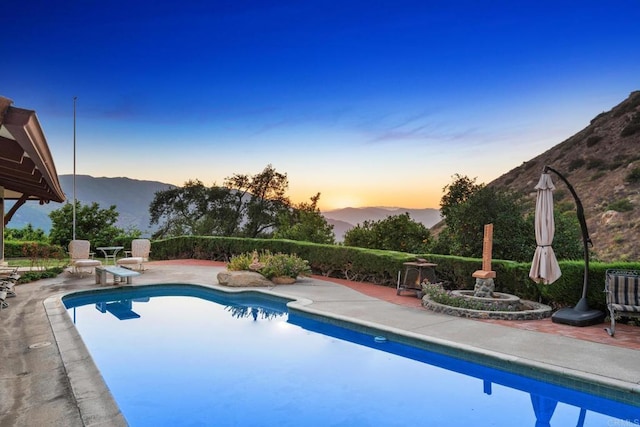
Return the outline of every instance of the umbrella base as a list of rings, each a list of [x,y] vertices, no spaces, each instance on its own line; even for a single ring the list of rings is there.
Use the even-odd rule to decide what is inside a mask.
[[[573,326],[583,327],[598,324],[603,322],[606,314],[601,311],[594,309],[564,308],[559,310],[552,315],[552,322],[555,323],[567,324]]]

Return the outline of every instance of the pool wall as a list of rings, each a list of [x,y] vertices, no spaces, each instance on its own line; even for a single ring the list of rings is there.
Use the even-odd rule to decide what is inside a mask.
[[[248,290],[229,289],[218,286],[186,284],[144,284],[131,287],[106,288],[69,292],[47,298],[44,304],[72,390],[85,425],[96,425],[102,423],[117,426],[128,425],[85,345],[68,313],[64,301],[80,301],[85,297],[103,293],[120,294],[148,287],[158,294],[174,292],[178,287],[188,295],[197,296],[203,292],[212,291],[227,294],[245,295],[249,298],[256,295],[274,298],[274,304],[285,302],[294,323],[297,319],[307,319],[374,336],[383,336],[388,340],[476,363],[500,370],[509,372],[595,395],[623,403],[638,406],[640,385],[595,375],[575,370],[553,366],[522,358],[420,334],[375,323],[314,309],[311,300],[303,298],[292,299],[291,295],[273,290],[252,289]]]
[[[383,336],[392,341],[457,358],[553,384],[592,394],[623,403],[638,406],[640,397],[640,385],[586,373],[582,371],[558,367],[519,357],[496,352],[442,339],[382,325],[324,312],[294,301],[288,304],[290,314],[303,316],[311,319],[373,336]]]

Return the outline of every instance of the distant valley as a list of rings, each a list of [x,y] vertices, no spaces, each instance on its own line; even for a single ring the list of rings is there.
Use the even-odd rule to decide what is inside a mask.
[[[142,231],[148,238],[155,230],[149,226],[150,217],[149,208],[156,192],[173,188],[173,185],[154,181],[137,180],[124,177],[109,178],[84,175],[76,175],[76,198],[84,205],[97,202],[103,209],[115,204],[120,215],[116,226],[126,229],[134,227]],[[429,228],[441,220],[438,209],[416,209],[373,207],[363,208],[347,208],[322,212],[329,224],[334,225],[334,233],[338,242],[342,241],[346,231],[353,227],[366,221],[376,221],[408,212],[413,220],[422,223]],[[40,205],[35,202],[28,202],[17,211],[7,227],[12,228],[22,228],[29,224],[48,233],[51,227],[51,222],[48,215],[53,210],[60,209],[62,204],[54,203]],[[73,200],[73,175],[60,175],[59,180],[69,202]],[[7,211],[13,202],[8,202]]]
[[[149,207],[154,197],[156,192],[171,189],[173,185],[152,181],[137,180],[124,177],[108,178],[103,177],[97,178],[86,175],[76,175],[76,199],[84,205],[95,202],[105,209],[115,204],[120,215],[116,226],[126,229],[135,227],[142,231],[144,236],[150,236],[155,230],[149,227],[150,216]],[[6,226],[10,228],[22,228],[29,224],[36,228],[42,228],[47,234],[50,230],[51,222],[49,216],[50,212],[61,208],[64,204],[52,203],[40,205],[36,202],[28,202],[18,209],[11,221]],[[60,175],[59,180],[68,202],[73,202],[73,175]],[[13,202],[8,202],[7,211]]]

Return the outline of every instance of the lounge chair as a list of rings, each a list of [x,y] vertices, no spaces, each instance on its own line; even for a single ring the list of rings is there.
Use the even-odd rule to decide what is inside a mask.
[[[1,268],[0,266],[0,280],[5,281],[9,280],[10,281],[16,281],[22,277],[18,273],[18,267],[6,267],[2,266]]]
[[[96,267],[102,265],[101,261],[93,259],[90,253],[90,242],[86,240],[72,240],[69,244],[69,253],[71,260],[72,272],[82,275],[85,269],[89,269],[90,274]]]
[[[121,258],[116,261],[117,265],[143,271],[144,269],[144,263],[148,261],[150,250],[150,240],[146,239],[134,239],[131,244],[131,251],[125,251],[126,257]]]
[[[21,277],[18,273],[18,267],[0,267],[0,292],[6,292],[5,298],[15,297],[16,293],[14,288],[16,283]]]
[[[9,298],[17,296],[16,295],[14,288],[14,283],[10,281],[8,281],[0,280],[0,292],[4,292],[6,293],[5,298]]]

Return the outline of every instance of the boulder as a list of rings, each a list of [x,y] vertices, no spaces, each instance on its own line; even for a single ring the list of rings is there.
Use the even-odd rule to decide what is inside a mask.
[[[225,270],[217,274],[217,279],[220,285],[232,287],[270,287],[275,284],[257,272],[247,271],[231,271]]]

